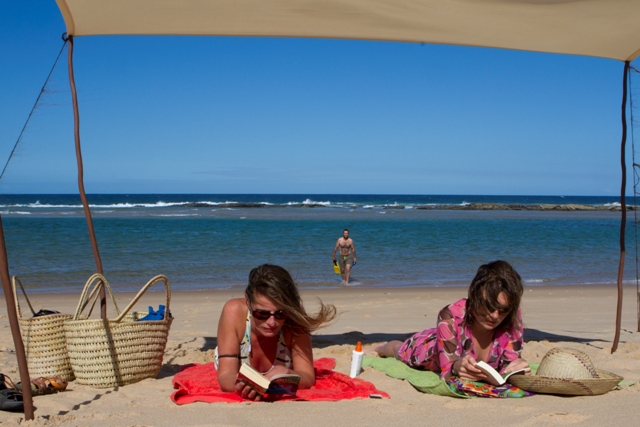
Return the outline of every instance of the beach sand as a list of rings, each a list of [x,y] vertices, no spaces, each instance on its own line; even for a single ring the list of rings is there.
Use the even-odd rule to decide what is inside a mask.
[[[286,425],[319,426],[334,425],[357,426],[428,425],[432,426],[505,424],[517,426],[612,425],[637,425],[640,401],[640,335],[637,331],[636,287],[625,288],[621,338],[617,353],[610,354],[615,325],[616,287],[526,287],[522,304],[523,318],[526,326],[524,358],[538,362],[551,347],[562,346],[577,348],[590,355],[597,368],[615,372],[633,384],[600,396],[582,397],[564,397],[537,395],[522,399],[459,399],[422,394],[405,381],[390,378],[371,368],[366,368],[360,376],[390,394],[390,399],[370,399],[333,402],[228,403],[176,405],[170,400],[172,376],[185,364],[211,362],[216,342],[217,321],[223,304],[230,298],[242,296],[242,291],[174,292],[170,308],[175,318],[167,345],[163,368],[158,378],[115,389],[97,389],[70,383],[68,391],[59,394],[35,397],[36,421],[21,422],[21,415],[0,411],[0,422],[5,426],[249,426]],[[358,340],[366,344],[405,338],[415,331],[434,326],[438,311],[445,305],[466,295],[466,288],[428,289],[360,288],[353,287],[330,290],[306,290],[302,292],[307,310],[315,311],[318,296],[326,303],[334,303],[341,314],[337,321],[313,336],[314,357],[333,357],[337,359],[336,371],[348,373],[351,350]],[[3,297],[0,309],[0,370],[17,381],[17,367]],[[34,308],[47,308],[73,314],[78,295],[32,294],[31,298]],[[146,294],[137,308],[144,310],[147,305],[162,303],[163,293]],[[132,294],[120,294],[117,299],[120,307],[125,307]]]

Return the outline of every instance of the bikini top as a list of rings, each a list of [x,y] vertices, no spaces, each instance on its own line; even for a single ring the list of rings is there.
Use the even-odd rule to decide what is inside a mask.
[[[291,350],[286,345],[286,343],[283,330],[281,329],[278,337],[278,341],[274,363],[267,373],[275,366],[283,366],[288,369],[292,368]],[[249,309],[246,320],[246,326],[244,335],[240,343],[240,348],[239,357],[240,363],[245,363],[250,365],[251,343],[251,312]],[[216,347],[214,355],[214,364],[217,371],[219,364],[218,347]]]

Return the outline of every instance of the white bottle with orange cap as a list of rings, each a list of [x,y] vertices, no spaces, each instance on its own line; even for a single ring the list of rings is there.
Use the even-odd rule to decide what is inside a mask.
[[[358,376],[362,368],[363,353],[362,348],[362,342],[358,341],[355,349],[352,353],[351,365],[350,370],[350,378],[354,378]]]

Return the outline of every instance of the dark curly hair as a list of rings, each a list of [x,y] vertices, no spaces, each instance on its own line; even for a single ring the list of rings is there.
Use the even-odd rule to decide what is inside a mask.
[[[466,302],[465,322],[470,326],[476,321],[475,316],[493,312],[497,310],[508,313],[503,321],[498,327],[506,329],[518,328],[518,311],[524,290],[520,276],[507,261],[497,260],[480,266],[468,290],[468,298]],[[498,296],[501,292],[505,293],[508,303],[504,306],[498,302]]]
[[[256,295],[265,296],[286,313],[287,317],[283,327],[289,329],[296,334],[310,333],[323,327],[329,322],[336,318],[337,312],[334,305],[325,305],[320,300],[320,311],[314,316],[307,314],[302,304],[301,298],[293,278],[287,270],[277,265],[264,264],[251,270],[248,285],[245,292],[249,305],[255,300]]]

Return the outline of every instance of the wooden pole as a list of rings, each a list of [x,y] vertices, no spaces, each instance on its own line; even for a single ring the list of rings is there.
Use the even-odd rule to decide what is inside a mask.
[[[622,285],[624,269],[625,249],[626,213],[626,156],[627,122],[626,117],[628,82],[628,78],[630,65],[630,61],[625,61],[623,76],[623,92],[621,109],[622,129],[621,154],[621,167],[622,171],[621,188],[621,214],[620,237],[620,256],[617,283],[618,295],[617,302],[615,334],[611,350],[611,354],[616,351],[619,343],[621,324],[623,293],[623,285]]]
[[[20,331],[15,303],[13,291],[11,287],[10,276],[8,266],[8,260],[1,216],[0,217],[0,276],[5,297],[10,327],[14,343],[20,376],[21,384],[30,384],[30,379],[24,346]],[[34,420],[34,411],[31,386],[23,387],[22,393],[23,397],[25,420]]]
[[[87,224],[97,271],[98,273],[103,274],[103,269],[93,224],[91,213],[85,192],[83,176],[83,165],[80,141],[80,121],[77,94],[75,84],[73,65],[73,49],[74,45],[73,36],[68,35],[68,71],[72,98],[74,117],[74,134],[78,173],[78,186]],[[104,287],[100,287],[101,317],[105,320],[107,316],[106,297]]]

